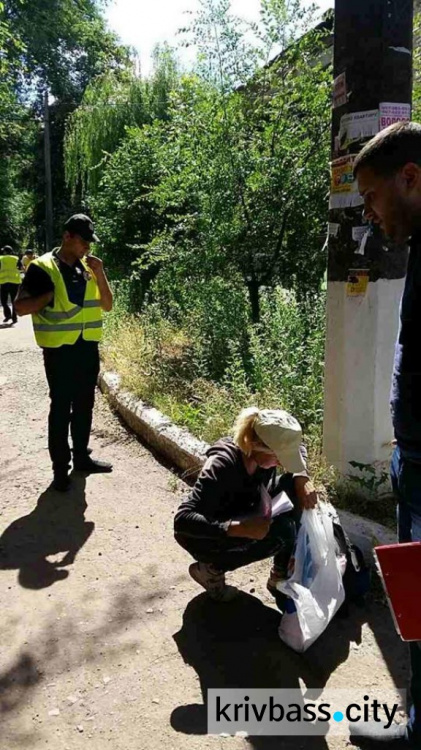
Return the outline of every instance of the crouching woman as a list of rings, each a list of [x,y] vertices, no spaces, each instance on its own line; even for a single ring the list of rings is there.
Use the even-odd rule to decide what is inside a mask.
[[[275,595],[277,582],[286,578],[289,562],[294,546],[301,510],[315,506],[317,497],[306,471],[306,450],[302,443],[302,432],[299,423],[284,410],[262,410],[252,407],[242,411],[234,426],[234,438],[223,438],[209,449],[206,462],[194,487],[177,511],[174,522],[175,540],[197,560],[189,568],[190,576],[205,589],[212,598],[221,601],[229,601],[238,591],[225,583],[225,573],[257,561],[273,557],[273,563],[267,585],[269,591]],[[268,496],[274,498],[284,491],[293,505],[287,503],[291,509],[269,519],[262,510],[268,502]],[[284,473],[278,474],[277,467],[282,467]]]

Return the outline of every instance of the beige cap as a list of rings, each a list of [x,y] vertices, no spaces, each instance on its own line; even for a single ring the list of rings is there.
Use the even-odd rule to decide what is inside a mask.
[[[302,443],[302,430],[298,421],[287,412],[280,410],[261,410],[257,416],[253,426],[256,433],[260,439],[276,456],[287,472],[294,473],[301,473],[306,471],[306,466],[302,457],[299,449]]]

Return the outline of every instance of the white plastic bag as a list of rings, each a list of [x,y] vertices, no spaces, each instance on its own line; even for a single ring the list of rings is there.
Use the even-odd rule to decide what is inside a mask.
[[[293,574],[287,581],[278,584],[278,589],[291,598],[293,603],[283,615],[279,628],[280,638],[297,652],[303,652],[309,648],[325,629],[343,602],[345,595],[342,579],[341,561],[336,554],[332,520],[321,504],[315,509],[303,510],[300,529],[298,533],[295,554],[295,565]]]

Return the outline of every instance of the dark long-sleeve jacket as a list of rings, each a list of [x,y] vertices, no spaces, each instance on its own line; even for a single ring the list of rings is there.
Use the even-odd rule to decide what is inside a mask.
[[[271,495],[276,485],[276,469],[258,469],[253,475],[249,475],[244,464],[242,451],[231,438],[222,438],[207,451],[207,460],[195,485],[187,497],[181,504],[175,516],[174,523],[175,536],[179,535],[218,539],[226,537],[231,520],[251,513],[258,508],[261,501],[261,485],[265,486]],[[305,461],[308,456],[303,445],[302,454]]]

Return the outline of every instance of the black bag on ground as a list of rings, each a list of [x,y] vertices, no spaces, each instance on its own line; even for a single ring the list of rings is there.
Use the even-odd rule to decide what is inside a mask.
[[[332,521],[338,556],[345,556],[346,560],[346,568],[343,577],[343,581],[345,592],[345,600],[338,614],[345,616],[348,610],[348,603],[353,602],[359,605],[363,604],[365,594],[369,591],[370,587],[371,572],[369,567],[366,563],[361,549],[356,545],[351,543],[347,535],[342,526],[337,512],[333,505],[327,502],[328,512]]]
[[[370,569],[366,563],[361,549],[356,545],[351,543],[343,528],[339,522],[333,521],[334,534],[339,554],[345,555],[346,559],[346,568],[343,577],[343,581],[345,592],[345,602],[341,609],[346,610],[346,605],[352,602],[362,605],[365,594],[369,591],[371,574]]]

